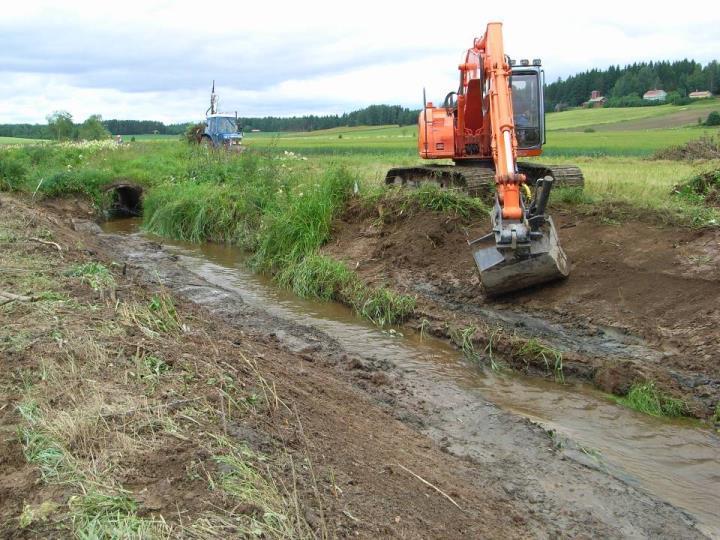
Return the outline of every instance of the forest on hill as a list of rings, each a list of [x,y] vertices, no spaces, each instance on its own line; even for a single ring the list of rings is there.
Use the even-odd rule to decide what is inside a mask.
[[[557,105],[571,107],[578,106],[589,99],[592,91],[596,90],[609,99],[608,106],[621,106],[630,104],[635,100],[641,100],[641,96],[649,89],[662,89],[669,93],[668,101],[675,102],[685,99],[689,93],[698,90],[707,90],[717,95],[720,86],[720,63],[713,61],[704,66],[697,61],[684,59],[680,61],[639,62],[624,67],[612,66],[606,69],[593,69],[571,76],[566,79],[560,79],[546,86],[545,93],[546,111],[553,111]]]

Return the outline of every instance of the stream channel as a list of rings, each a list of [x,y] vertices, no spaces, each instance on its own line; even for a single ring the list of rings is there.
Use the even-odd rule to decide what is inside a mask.
[[[684,511],[698,522],[700,530],[708,536],[720,538],[720,438],[709,429],[689,420],[672,420],[648,416],[617,405],[605,395],[585,384],[573,383],[562,384],[508,372],[495,373],[464,360],[458,350],[446,342],[409,331],[384,331],[359,318],[350,309],[336,303],[302,299],[276,285],[269,279],[250,270],[245,263],[246,255],[237,248],[214,244],[191,244],[153,237],[139,232],[140,218],[109,221],[103,225],[103,231],[110,234],[139,235],[147,239],[161,242],[166,250],[178,256],[181,265],[210,283],[239,294],[247,305],[257,306],[275,316],[315,328],[337,340],[349,354],[369,355],[389,363],[404,373],[419,372],[455,386],[464,395],[471,394],[504,410],[526,418],[555,433],[557,443],[574,448],[573,458],[605,472]],[[461,425],[454,436],[463,437]]]

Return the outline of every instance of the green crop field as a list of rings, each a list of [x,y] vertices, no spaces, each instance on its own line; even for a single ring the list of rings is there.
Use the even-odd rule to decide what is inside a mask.
[[[0,136],[0,145],[7,145],[30,144],[38,144],[44,141],[37,139],[32,139],[12,137],[6,137]]]
[[[576,109],[547,115],[547,130],[565,130],[614,125],[612,126],[617,129],[627,125],[637,124],[637,121],[656,118],[661,120],[656,127],[661,128],[671,128],[697,123],[697,118],[704,120],[711,111],[720,109],[720,99],[702,100],[682,106],[667,105],[627,108],[610,108]],[[674,120],[679,119],[679,123]]]
[[[134,135],[123,135],[122,138],[124,142],[130,142],[133,138],[137,141],[148,142],[158,142],[177,141],[180,137],[179,135],[151,134],[136,134]]]

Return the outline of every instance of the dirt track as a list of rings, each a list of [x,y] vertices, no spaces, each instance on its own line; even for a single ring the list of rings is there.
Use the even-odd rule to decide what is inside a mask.
[[[504,330],[496,345],[515,368],[541,372],[545,366],[517,355],[517,342],[534,336],[563,352],[565,374],[592,381],[603,390],[623,395],[634,382],[645,379],[657,381],[663,388],[686,399],[693,413],[701,417],[711,416],[720,397],[720,362],[716,345],[720,337],[720,232],[673,229],[637,220],[622,222],[598,216],[579,215],[570,208],[553,211],[562,244],[572,263],[571,276],[565,281],[491,301],[483,297],[467,240],[484,234],[487,225],[482,217],[470,220],[424,211],[407,216],[386,208],[381,219],[376,212],[353,207],[335,224],[334,241],[325,248],[327,253],[344,260],[369,282],[387,282],[396,289],[418,295],[419,309],[415,327],[429,322],[432,333],[450,338],[454,329],[476,326],[475,340],[483,346],[497,327]]]

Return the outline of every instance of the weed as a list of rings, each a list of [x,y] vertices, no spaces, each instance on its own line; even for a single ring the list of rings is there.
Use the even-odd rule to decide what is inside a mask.
[[[573,205],[592,204],[596,201],[581,187],[560,187],[552,190],[552,201],[555,202]]]
[[[418,210],[430,210],[434,212],[456,214],[464,218],[487,213],[488,208],[481,199],[469,196],[457,189],[445,189],[433,183],[426,182],[414,189],[388,189],[372,192],[364,197],[366,207],[369,203],[376,207],[383,200],[390,208],[397,208],[396,213],[410,215]]]
[[[244,528],[243,535],[293,538],[302,537],[307,525],[293,514],[291,502],[281,495],[274,483],[259,472],[257,466],[265,461],[265,457],[250,450],[245,446],[239,446],[222,437],[214,437],[220,445],[220,453],[216,454],[214,459],[220,466],[221,471],[219,478],[210,478],[211,486],[215,486],[241,503],[257,508],[257,511],[238,519],[239,524]]]
[[[378,326],[382,326],[399,323],[405,321],[414,311],[416,303],[416,298],[412,296],[397,293],[385,287],[382,287],[377,289],[369,291],[363,300],[357,302],[356,309],[360,315],[365,317]]]
[[[182,324],[171,296],[165,292],[161,292],[152,296],[148,303],[136,303],[138,302],[120,304],[119,309],[122,316],[126,323],[131,323],[137,325],[143,333],[151,337],[155,337],[160,333],[176,333],[182,330]]]
[[[422,340],[426,337],[428,329],[430,328],[430,321],[426,318],[422,318],[420,325],[419,334],[420,332],[420,339]]]
[[[21,529],[29,526],[34,523],[47,521],[50,515],[57,511],[59,507],[57,504],[51,501],[46,501],[38,505],[33,505],[25,504],[22,512],[19,518],[19,525]]]
[[[644,413],[654,416],[659,416],[676,417],[685,415],[687,412],[687,405],[683,400],[671,397],[658,390],[652,380],[644,383],[638,383],[632,386],[627,396],[615,398],[619,403]]]
[[[79,539],[114,538],[146,538],[167,536],[168,528],[164,521],[145,519],[137,516],[138,505],[136,501],[124,493],[116,494],[108,494],[92,490],[82,495],[72,496],[68,503],[72,525],[75,534]]]
[[[473,361],[479,361],[480,356],[475,349],[472,338],[477,333],[477,326],[468,326],[468,327],[456,329],[451,334],[451,338],[461,349],[466,358]]]
[[[341,291],[353,280],[354,276],[344,263],[316,253],[305,256],[300,262],[290,264],[278,274],[277,279],[281,285],[292,288],[295,293],[304,298],[313,297],[325,300],[334,300],[339,299]]]
[[[61,444],[42,429],[40,409],[35,401],[27,400],[18,405],[18,410],[25,423],[19,430],[19,434],[23,447],[24,455],[28,462],[39,466],[43,480],[47,482],[52,481],[61,481],[66,479],[68,473],[74,469],[74,465],[71,459]]]
[[[107,267],[98,262],[89,262],[71,267],[65,275],[76,277],[80,277],[82,282],[87,283],[94,291],[99,292],[114,287],[115,281],[113,276]]]
[[[535,338],[531,338],[523,343],[517,352],[518,355],[526,361],[538,361],[542,360],[547,370],[553,372],[555,377],[556,382],[564,383],[563,361],[563,357],[560,351],[542,343]]]
[[[502,332],[502,327],[498,326],[493,330],[488,333],[488,338],[484,353],[490,361],[491,369],[494,371],[500,371],[500,364],[496,361],[494,353],[495,344]]]

